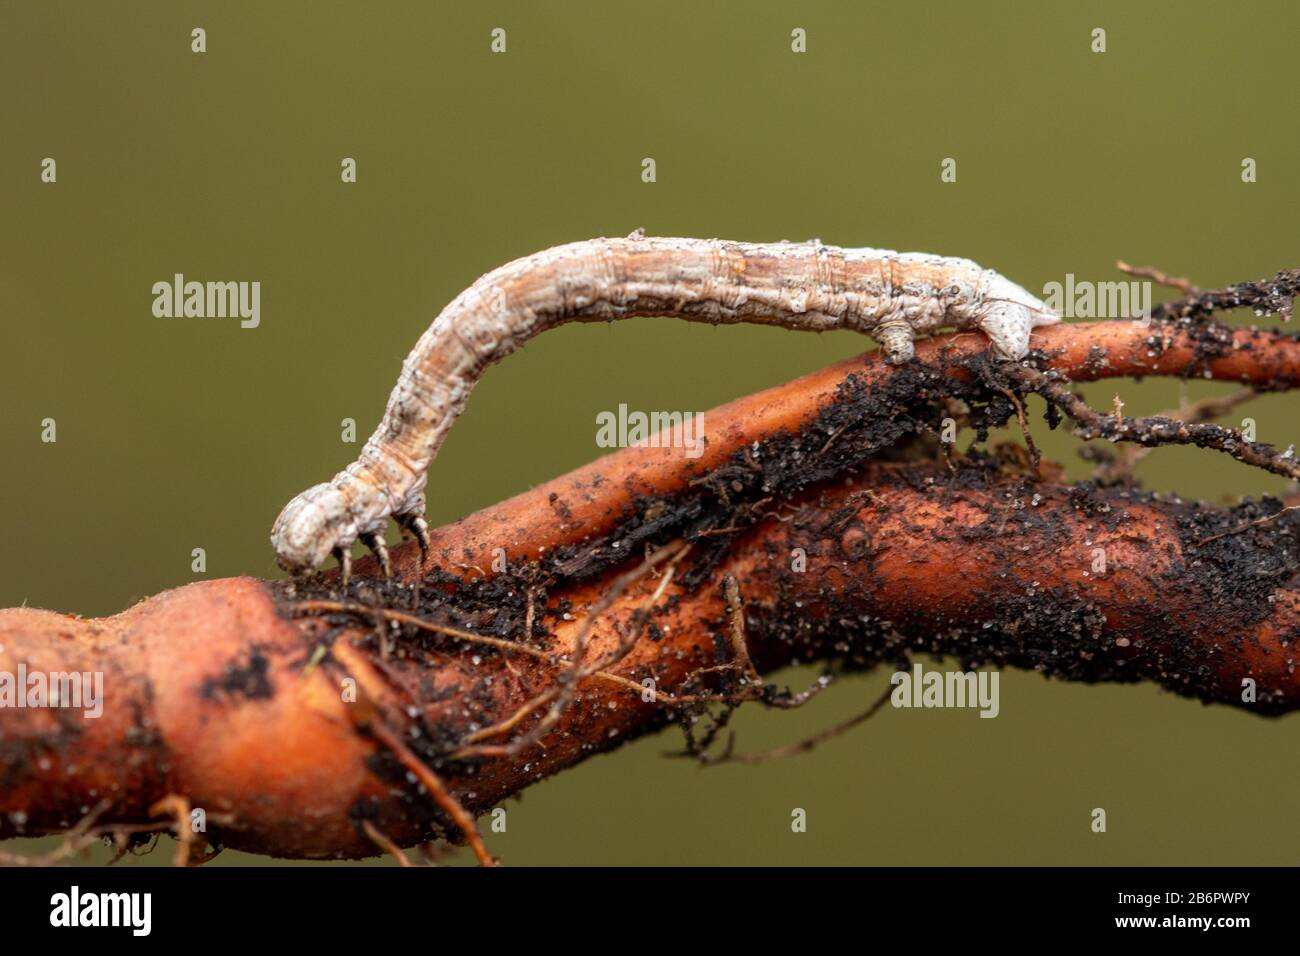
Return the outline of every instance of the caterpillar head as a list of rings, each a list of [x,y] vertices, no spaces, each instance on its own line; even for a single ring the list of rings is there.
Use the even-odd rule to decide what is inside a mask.
[[[993,353],[1003,359],[1018,360],[1028,354],[1032,328],[1061,322],[1060,318],[1050,307],[1018,285],[1000,276],[993,275],[975,309],[974,324],[989,336]]]
[[[279,566],[292,574],[313,570],[324,562],[337,547],[349,547],[355,538],[355,531],[349,537],[347,533],[352,522],[346,499],[337,487],[326,483],[313,486],[291,500],[284,508],[273,526],[271,538]]]

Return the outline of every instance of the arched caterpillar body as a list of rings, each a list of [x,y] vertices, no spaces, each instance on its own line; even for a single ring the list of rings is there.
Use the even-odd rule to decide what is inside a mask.
[[[382,420],[357,460],[328,483],[316,485],[288,502],[270,535],[281,567],[296,572],[315,569],[333,552],[348,573],[350,545],[359,538],[372,547],[389,570],[381,534],[390,515],[427,545],[424,517],[426,473],[484,369],[544,330],[572,321],[605,321],[634,316],[666,315],[715,324],[745,322],[816,331],[847,328],[877,337],[891,363],[910,360],[915,335],[946,327],[982,330],[998,357],[1015,360],[1027,354],[1031,328],[1060,321],[1047,305],[1001,275],[965,259],[864,248],[835,248],[818,242],[764,244],[682,238],[646,238],[638,232],[626,238],[590,240],[559,246],[516,260],[481,277],[443,310],[406,358]]]

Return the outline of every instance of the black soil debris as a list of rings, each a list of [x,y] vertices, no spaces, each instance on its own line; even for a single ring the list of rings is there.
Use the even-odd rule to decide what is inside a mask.
[[[269,659],[254,645],[246,662],[233,661],[228,664],[220,677],[207,679],[203,684],[200,692],[205,699],[212,699],[221,694],[245,697],[251,699],[270,699],[274,692],[269,676]]]

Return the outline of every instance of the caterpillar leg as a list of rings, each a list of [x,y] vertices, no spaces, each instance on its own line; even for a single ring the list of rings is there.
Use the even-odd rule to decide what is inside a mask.
[[[1017,304],[1000,304],[975,323],[990,338],[991,350],[997,358],[1005,360],[1019,360],[1029,352],[1030,335],[1033,324],[1033,317],[1029,310]]]
[[[392,578],[392,566],[387,547],[381,532],[376,531],[361,535],[360,539],[376,556],[379,562],[385,578]]]
[[[351,556],[350,549],[341,547],[336,547],[333,551],[333,555],[337,559],[340,569],[341,587],[345,592],[350,581],[351,571]]]
[[[395,521],[403,528],[410,532],[419,544],[421,555],[421,565],[426,562],[430,544],[427,523],[422,515],[417,513],[407,513],[394,516]]]
[[[914,334],[912,328],[904,322],[889,322],[878,327],[871,333],[880,343],[887,363],[897,365],[906,363],[914,357]]]

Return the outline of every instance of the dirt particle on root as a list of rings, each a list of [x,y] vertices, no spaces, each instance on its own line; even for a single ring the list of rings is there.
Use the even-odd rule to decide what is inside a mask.
[[[201,688],[201,694],[206,699],[212,699],[221,694],[245,697],[251,699],[270,699],[275,692],[269,676],[269,659],[256,647],[252,647],[246,662],[234,661],[228,663],[221,676],[205,680]]]

